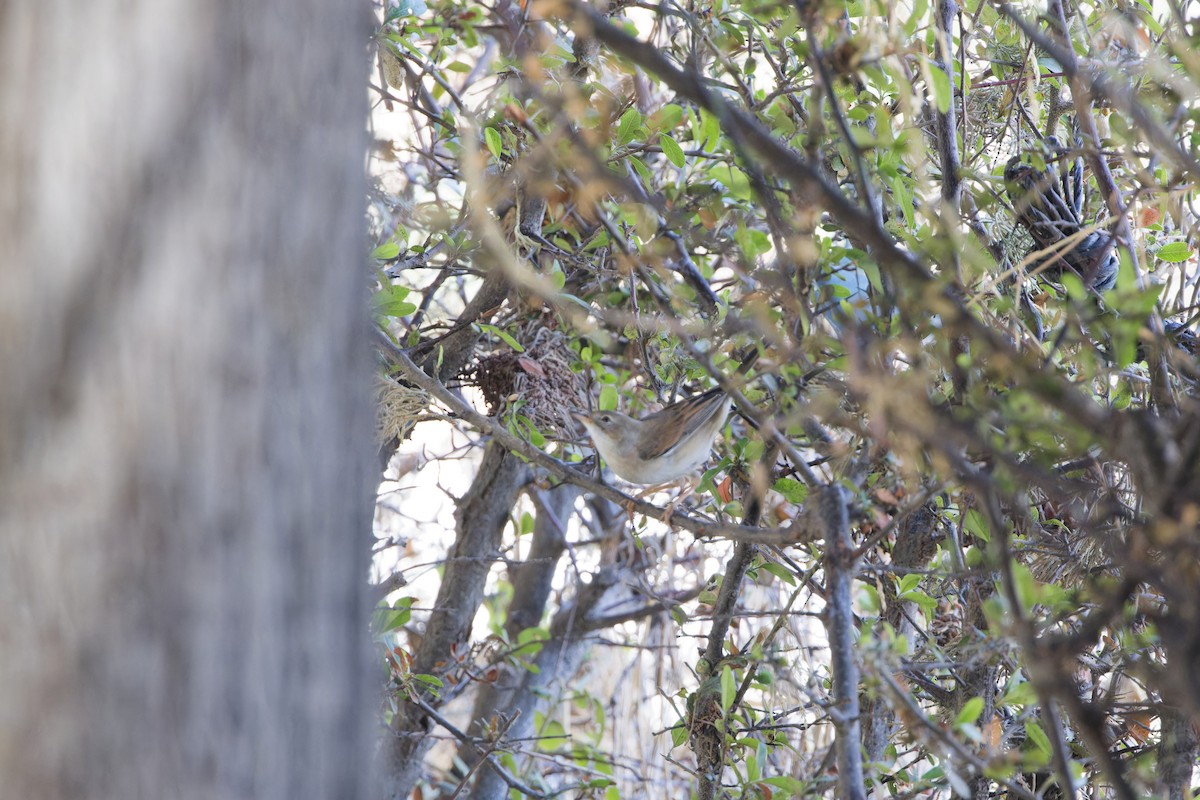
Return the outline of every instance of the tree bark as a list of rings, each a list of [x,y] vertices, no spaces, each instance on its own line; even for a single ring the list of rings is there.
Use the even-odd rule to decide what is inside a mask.
[[[33,798],[356,798],[368,795],[371,709],[366,591],[374,487],[362,227],[367,16],[342,3],[210,0],[99,0],[82,8],[64,0],[18,0],[0,5],[0,111],[9,123],[0,128],[0,575],[0,768],[6,796]]]
[[[454,667],[453,647],[470,643],[471,626],[483,599],[487,575],[498,558],[504,530],[519,495],[531,478],[530,466],[492,440],[486,447],[482,461],[471,488],[459,502],[457,514],[457,538],[448,558],[443,579],[434,606],[437,611],[430,619],[413,657],[411,671],[415,674],[443,674]],[[403,800],[409,796],[422,774],[422,760],[434,742],[426,734],[427,716],[420,707],[402,698],[392,726],[392,739],[387,746],[386,793],[393,800]]]
[[[855,625],[851,597],[851,590],[858,567],[850,527],[848,506],[842,489],[835,485],[820,487],[815,502],[823,529],[824,538],[827,605],[823,619],[830,643],[831,659],[832,704],[829,711],[836,733],[836,757],[838,769],[838,795],[849,800],[858,800],[866,797],[865,782],[862,759],[862,728],[858,693],[859,671],[854,649]]]
[[[549,638],[533,660],[535,669],[522,671],[518,684],[505,693],[503,715],[514,722],[507,730],[506,738],[512,742],[520,742],[536,735],[535,711],[548,705],[547,698],[568,695],[572,692],[570,683],[587,651],[586,633],[595,630],[591,619],[599,608],[616,603],[622,591],[628,596],[628,589],[621,584],[629,578],[628,570],[621,564],[609,564],[594,573],[590,582],[580,587],[572,603],[560,609],[550,624]],[[502,800],[509,796],[508,787],[495,769],[485,766],[479,773],[475,787],[469,796],[472,800]]]
[[[553,588],[553,579],[566,544],[566,527],[572,516],[574,505],[581,491],[571,484],[561,484],[542,493],[537,505],[537,513],[528,558],[512,570],[513,597],[508,608],[505,630],[510,642],[516,642],[521,631],[540,624]],[[529,694],[526,684],[530,677],[528,671],[505,663],[501,668],[500,677],[494,682],[480,684],[475,698],[471,731],[477,735],[486,731],[488,720],[500,713],[507,714]],[[480,777],[474,797],[490,797],[492,792],[503,792],[507,788],[490,767],[484,767],[485,772],[492,773],[491,779]],[[458,749],[457,758],[470,768],[483,756],[474,745],[463,742]],[[544,683],[557,679],[565,682],[571,675],[558,675],[559,660],[538,667]],[[495,790],[478,787],[496,780]]]
[[[1161,718],[1162,734],[1158,749],[1159,763],[1157,789],[1159,796],[1173,800],[1186,800],[1192,787],[1192,776],[1200,743],[1197,731],[1197,723],[1175,708],[1165,707]]]

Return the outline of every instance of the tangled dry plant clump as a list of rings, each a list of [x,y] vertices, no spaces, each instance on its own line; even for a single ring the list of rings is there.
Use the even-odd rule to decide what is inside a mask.
[[[404,384],[392,376],[381,373],[376,376],[376,437],[379,442],[397,441],[406,438],[417,423],[427,414],[431,399],[429,394],[420,388]]]
[[[569,346],[567,337],[560,331],[546,327],[540,319],[525,324],[517,338],[518,343],[524,342],[522,353],[508,348],[481,357],[468,379],[482,391],[491,416],[504,417],[510,414],[521,414],[540,430],[551,432],[561,439],[570,440],[575,437],[575,424],[570,415],[570,411],[588,407],[584,380],[571,366],[578,358]]]

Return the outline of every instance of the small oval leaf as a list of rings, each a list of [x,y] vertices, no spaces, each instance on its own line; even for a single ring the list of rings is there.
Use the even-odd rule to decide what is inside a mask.
[[[660,145],[664,154],[673,165],[678,168],[683,168],[685,161],[685,155],[679,144],[671,137],[665,134],[661,134],[659,138]]]
[[[1192,253],[1186,242],[1178,241],[1166,244],[1158,250],[1157,255],[1158,259],[1170,263],[1177,263],[1185,261],[1192,255]]]

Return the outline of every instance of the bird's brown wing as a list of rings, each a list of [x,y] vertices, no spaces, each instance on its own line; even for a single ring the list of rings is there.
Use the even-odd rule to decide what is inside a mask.
[[[707,423],[722,406],[718,399],[724,392],[719,388],[714,388],[670,405],[644,418],[643,423],[667,422],[669,417],[673,423],[683,418],[683,428],[681,437],[662,436],[658,437],[643,437],[638,448],[638,457],[644,460],[655,459],[670,451],[681,439]],[[669,430],[676,426],[667,423],[663,427]]]
[[[1020,221],[1042,249],[1055,244],[1080,229],[1081,224],[1074,206],[1074,199],[1066,196],[1072,190],[1063,188],[1072,186],[1070,180],[1064,181],[1058,174],[1052,164],[1048,164],[1044,173],[1027,164],[1021,163],[1016,156],[1006,167],[1005,174],[1008,194]]]

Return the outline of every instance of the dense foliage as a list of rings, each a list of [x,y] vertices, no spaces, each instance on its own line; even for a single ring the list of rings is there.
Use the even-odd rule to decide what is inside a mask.
[[[385,716],[392,796],[520,796],[879,797],[1189,797],[1200,725],[1200,418],[1194,356],[1198,37],[1194,2],[1029,5],[981,2],[617,3],[406,1],[380,10],[373,204],[385,455],[423,449],[436,460],[459,453],[435,444],[430,430],[455,424],[479,450],[433,594],[394,593],[377,623],[391,678]],[[624,483],[599,483],[569,411],[594,407],[638,413],[717,384],[734,394],[737,408],[694,495],[635,497]],[[394,462],[380,534],[413,554],[408,525],[430,488]],[[421,570],[402,555],[387,589]]]

